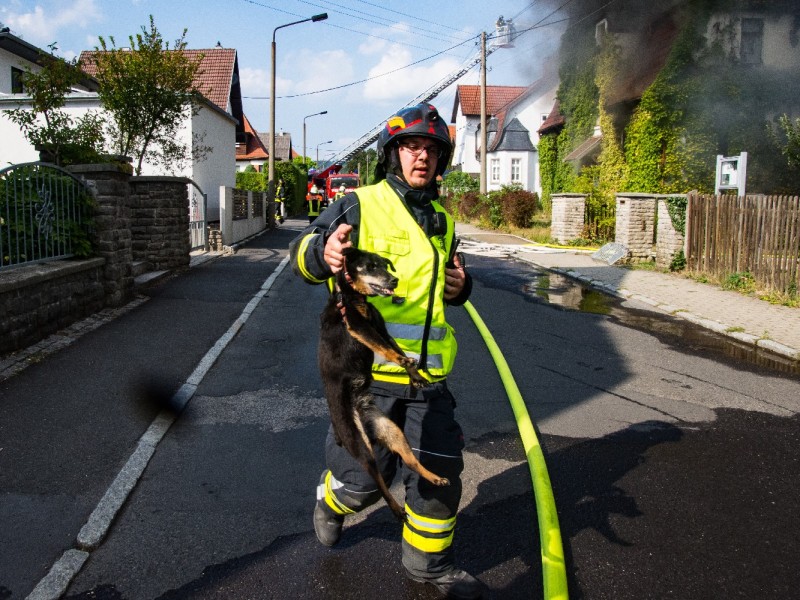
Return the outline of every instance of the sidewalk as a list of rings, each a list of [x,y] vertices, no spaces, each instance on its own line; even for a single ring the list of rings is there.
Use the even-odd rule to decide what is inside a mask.
[[[588,252],[548,248],[513,235],[487,231],[468,224],[456,223],[457,234],[463,239],[474,242],[506,245],[515,257],[540,267],[578,280],[615,296],[637,300],[664,312],[686,320],[746,344],[751,344],[790,359],[800,360],[800,309],[776,305],[732,291],[726,291],[709,284],[700,283],[687,278],[659,272],[623,268],[594,260]]]

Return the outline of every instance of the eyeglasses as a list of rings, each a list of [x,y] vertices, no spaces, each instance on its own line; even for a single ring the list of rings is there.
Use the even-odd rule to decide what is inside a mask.
[[[438,159],[442,154],[442,149],[438,144],[425,145],[414,143],[400,144],[400,146],[415,158],[421,155],[423,151],[427,152],[427,156]]]

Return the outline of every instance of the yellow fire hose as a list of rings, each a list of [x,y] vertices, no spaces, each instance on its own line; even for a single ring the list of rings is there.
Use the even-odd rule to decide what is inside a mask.
[[[538,518],[543,574],[544,600],[568,600],[568,594],[566,573],[562,541],[552,488],[542,450],[522,397],[508,365],[492,335],[472,304],[468,300],[464,306],[481,335],[493,359],[506,391],[518,426],[531,474]]]

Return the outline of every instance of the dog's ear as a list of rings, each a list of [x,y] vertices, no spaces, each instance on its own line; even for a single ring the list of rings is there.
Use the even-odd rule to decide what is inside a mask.
[[[346,247],[342,249],[342,255],[346,257],[349,255],[354,254],[358,252],[358,249],[354,247],[350,246],[351,247]]]
[[[387,258],[383,257],[387,265],[389,271],[396,272],[396,270],[392,262],[392,261]]]

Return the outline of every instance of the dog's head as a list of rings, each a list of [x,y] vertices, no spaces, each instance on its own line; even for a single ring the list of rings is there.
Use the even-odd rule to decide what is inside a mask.
[[[388,296],[392,295],[398,283],[398,279],[389,272],[395,270],[391,261],[377,254],[350,247],[343,250],[344,262],[344,272],[349,284],[356,292],[368,296]]]

